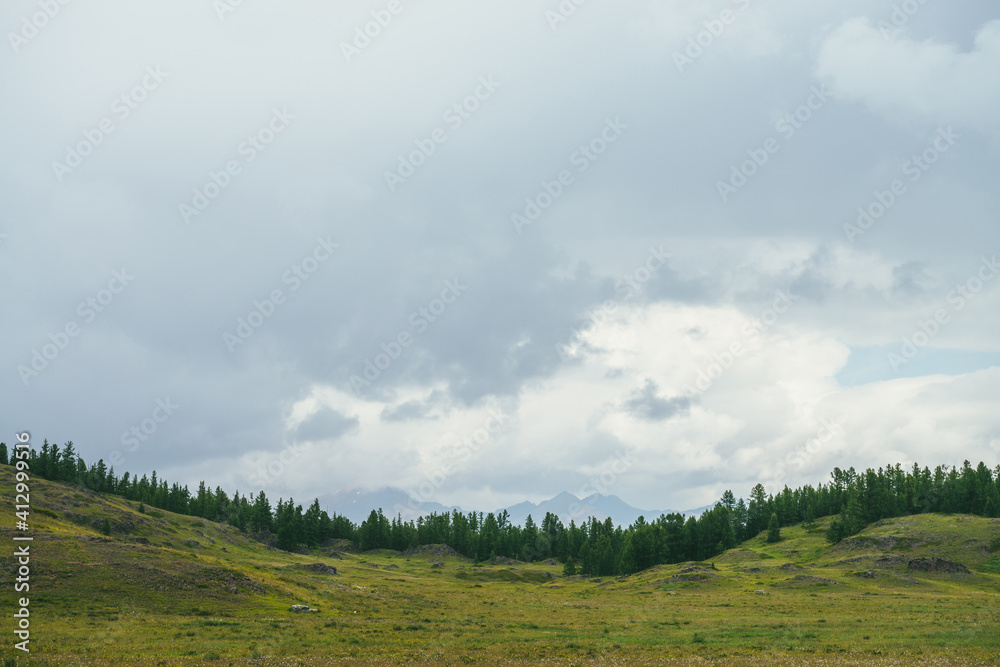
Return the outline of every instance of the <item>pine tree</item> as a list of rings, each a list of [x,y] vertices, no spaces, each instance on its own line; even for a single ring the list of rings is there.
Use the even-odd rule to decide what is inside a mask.
[[[780,531],[780,526],[777,514],[772,512],[768,525],[768,530],[767,543],[775,543],[781,540]]]
[[[830,542],[835,544],[842,540],[844,536],[843,525],[842,521],[838,518],[832,521],[830,526],[827,531],[826,538]]]
[[[589,543],[589,540],[585,540],[582,545],[579,552],[579,557],[581,561],[581,573],[589,576],[594,573],[593,558],[592,550]]]
[[[61,461],[59,465],[59,479],[66,482],[73,483],[77,482],[76,469],[77,471],[77,454],[75,451],[73,441],[69,441],[65,443],[61,456]]]
[[[856,534],[865,528],[867,522],[864,508],[861,502],[860,493],[855,490],[851,492],[849,501],[845,510],[842,514],[842,520],[844,532],[844,537]]]
[[[0,464],[9,465],[8,450],[6,443],[0,442]]]
[[[814,503],[810,501],[806,506],[803,517],[803,523],[804,527],[809,528],[813,527],[815,520],[815,510]]]
[[[563,569],[563,576],[574,576],[577,572],[576,567],[574,561],[572,557],[569,557],[566,562]]]
[[[105,518],[102,524],[101,531],[104,535],[111,535],[111,525],[109,519]]]

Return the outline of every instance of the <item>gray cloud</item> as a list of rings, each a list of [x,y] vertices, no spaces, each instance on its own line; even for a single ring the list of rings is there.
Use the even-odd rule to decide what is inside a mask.
[[[284,443],[290,410],[323,407],[294,437],[327,441],[275,483],[315,496],[351,482],[324,469],[329,461],[367,473],[368,450],[385,447],[389,464],[370,470],[375,486],[403,485],[439,462],[441,444],[478,429],[484,405],[502,405],[509,415],[503,455],[452,479],[450,499],[550,495],[587,476],[618,446],[647,450],[645,428],[677,428],[678,442],[699,439],[683,429],[719,430],[720,448],[688,463],[691,495],[747,475],[739,456],[777,442],[795,414],[785,396],[768,403],[775,433],[730,409],[699,423],[708,393],[694,410],[672,395],[734,342],[772,346],[749,353],[712,387],[736,406],[758,395],[758,386],[785,372],[779,386],[837,396],[836,364],[852,350],[892,350],[966,282],[997,246],[995,178],[997,19],[992,3],[928,4],[891,40],[874,28],[885,15],[861,0],[821,0],[803,8],[755,3],[683,73],[673,58],[725,2],[586,4],[553,31],[542,7],[523,0],[471,8],[457,0],[408,7],[350,63],[341,49],[372,9],[307,0],[291,6],[243,4],[221,19],[203,2],[184,0],[155,8],[111,0],[100,11],[73,4],[1,61],[0,198],[0,373],[0,430],[73,441],[87,460],[107,459],[162,398],[182,406],[116,468],[164,472],[180,482],[245,485],[247,458]],[[996,294],[990,282],[933,340],[935,369],[964,377],[996,352]],[[843,229],[899,178],[907,189],[861,237],[849,241]],[[953,125],[961,140],[915,181],[904,171],[943,127]],[[741,328],[771,306],[779,289],[800,298],[764,335],[748,339]],[[802,107],[822,83],[836,93],[789,137],[779,122]],[[771,138],[779,145],[726,202],[718,192]],[[654,498],[663,481],[636,475],[632,504],[686,506],[703,502]],[[642,267],[651,246],[671,254],[636,291],[621,290],[621,279]],[[510,217],[544,194],[553,199],[519,235]],[[603,409],[622,396],[638,431],[622,430]],[[886,379],[880,354],[855,354],[866,365],[851,376]],[[19,0],[8,11],[15,33],[38,4]],[[385,181],[402,160],[419,164],[394,192]],[[609,118],[629,126],[614,143],[597,141]],[[499,84],[454,121],[485,78]],[[112,277],[123,269],[135,278],[120,292]],[[446,302],[446,280],[469,286]],[[578,423],[566,417],[579,405],[591,406]],[[555,462],[538,463],[541,438]],[[573,182],[551,195],[564,169]],[[945,452],[918,439],[912,451]],[[186,223],[180,206],[201,207]],[[317,256],[323,238],[339,248]],[[997,428],[979,415],[976,429]]]
[[[637,417],[650,421],[664,421],[679,415],[687,413],[691,405],[690,399],[685,397],[675,397],[667,399],[659,397],[659,388],[653,380],[647,378],[644,386],[636,391],[632,395],[624,404],[626,410]]]

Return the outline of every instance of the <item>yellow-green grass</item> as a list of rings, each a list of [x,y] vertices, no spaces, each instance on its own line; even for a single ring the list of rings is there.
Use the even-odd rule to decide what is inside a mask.
[[[85,665],[163,664],[275,665],[376,664],[675,664],[794,665],[1000,664],[1000,553],[990,552],[1000,535],[1000,520],[956,515],[924,515],[884,521],[834,548],[824,540],[826,522],[783,529],[781,542],[767,545],[762,535],[708,562],[660,566],[627,578],[563,577],[558,565],[475,566],[466,559],[425,553],[405,556],[391,552],[331,555],[331,546],[303,555],[285,553],[249,540],[232,527],[152,509],[141,515],[135,503],[70,486],[32,481],[32,655],[28,662],[14,650],[11,621],[0,657],[18,657],[18,664]],[[973,574],[959,575],[912,571],[905,561],[930,555],[964,563]],[[3,536],[13,553],[13,481],[10,467],[0,466],[0,489],[9,500]],[[12,609],[14,561],[3,559],[5,609]],[[318,574],[298,566],[320,562],[338,568],[338,575]],[[96,529],[106,516],[118,531],[109,538]],[[307,604],[320,612],[296,615],[291,604]]]

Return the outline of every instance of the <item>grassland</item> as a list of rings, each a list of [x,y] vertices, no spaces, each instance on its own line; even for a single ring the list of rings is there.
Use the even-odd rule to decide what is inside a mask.
[[[169,665],[486,664],[620,665],[631,664],[794,665],[981,665],[1000,664],[1000,520],[958,515],[924,515],[885,521],[832,548],[824,539],[826,522],[783,529],[783,541],[769,546],[760,536],[710,562],[660,566],[627,578],[564,577],[558,564],[480,565],[435,548],[412,554],[350,552],[345,544],[330,545],[307,554],[288,554],[247,539],[232,527],[155,510],[140,513],[135,503],[37,479],[32,482],[32,654],[28,660],[13,650],[13,625],[8,619],[0,657],[27,665]],[[966,565],[970,574],[917,571],[907,565],[915,558],[943,558]],[[12,609],[14,561],[2,559],[4,609]],[[8,467],[1,467],[0,489],[13,503],[13,480]],[[306,567],[316,562],[337,568],[336,576]],[[291,613],[291,604],[307,604],[319,613]],[[109,538],[98,530],[106,517],[114,530]],[[11,554],[13,529],[4,527],[3,537]]]

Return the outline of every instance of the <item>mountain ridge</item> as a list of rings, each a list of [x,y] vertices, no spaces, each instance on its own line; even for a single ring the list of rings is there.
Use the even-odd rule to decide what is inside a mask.
[[[580,523],[592,517],[602,522],[609,518],[617,525],[627,526],[632,524],[641,516],[650,522],[662,514],[678,513],[688,516],[698,516],[715,504],[681,511],[669,509],[645,509],[634,507],[617,496],[594,493],[581,498],[567,491],[562,491],[551,498],[536,503],[526,500],[516,504],[492,510],[497,515],[506,510],[512,523],[522,526],[529,514],[537,524],[549,511],[568,524],[570,520]],[[336,514],[345,517],[358,524],[367,519],[371,511],[379,509],[390,519],[400,516],[407,522],[432,513],[482,511],[487,514],[487,510],[468,510],[455,505],[447,506],[435,501],[418,501],[400,488],[387,486],[374,489],[352,487],[318,497],[321,507],[331,515]]]

